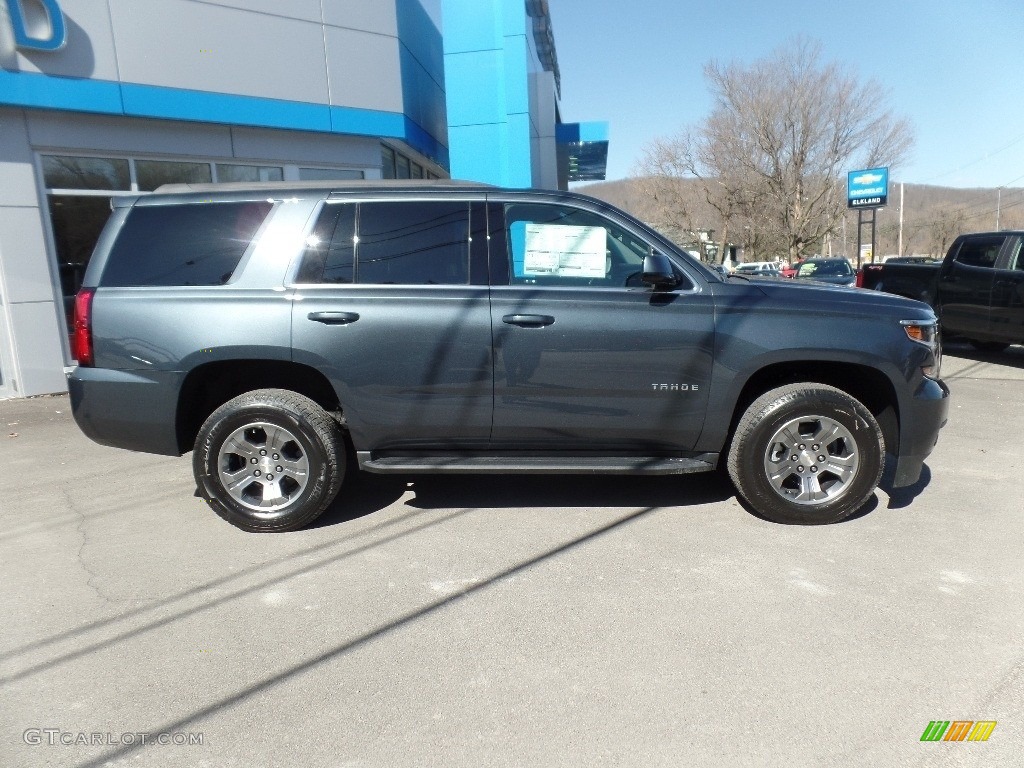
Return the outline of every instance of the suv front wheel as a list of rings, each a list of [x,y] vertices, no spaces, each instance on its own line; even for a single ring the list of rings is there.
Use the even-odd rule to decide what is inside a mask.
[[[212,413],[200,429],[194,446],[193,469],[200,493],[218,515],[243,530],[258,532],[277,532],[301,528],[320,515],[338,493],[345,470],[344,442],[336,423],[317,403],[297,393],[285,390],[265,389],[250,392],[230,400]]]
[[[755,510],[769,520],[782,523],[819,524],[838,522],[860,509],[871,496],[881,477],[884,464],[884,439],[876,419],[861,403],[843,391],[823,384],[803,383],[781,387],[765,393],[750,405],[739,422],[728,454],[728,472],[739,493]]]

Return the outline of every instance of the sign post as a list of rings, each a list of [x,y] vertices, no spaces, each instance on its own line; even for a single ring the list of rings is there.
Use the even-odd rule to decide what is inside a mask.
[[[857,267],[860,268],[862,261],[866,259],[873,264],[875,252],[875,233],[878,208],[884,207],[887,203],[888,191],[888,167],[852,171],[848,173],[848,209],[858,209],[858,252]],[[864,210],[871,210],[870,227],[871,231],[869,245],[865,243],[862,234],[862,229],[866,223],[864,219]]]

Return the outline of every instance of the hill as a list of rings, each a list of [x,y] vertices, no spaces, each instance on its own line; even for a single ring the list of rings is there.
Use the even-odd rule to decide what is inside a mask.
[[[965,189],[908,183],[904,185],[903,254],[943,255],[952,239],[964,232],[995,230],[998,205],[1000,229],[1024,229],[1024,188],[986,189]],[[693,233],[703,230],[721,231],[722,223],[719,216],[703,199],[701,182],[695,179],[680,182],[678,197],[686,208],[685,223],[676,216],[676,227],[665,214],[664,206],[649,198],[640,178],[575,186],[575,191],[606,201],[653,225],[681,244],[694,238]],[[900,194],[898,182],[890,185],[889,205],[877,213],[876,258],[896,254],[898,243]],[[857,211],[846,211],[846,246],[841,229],[833,237],[832,252],[855,260],[857,247]],[[745,260],[777,258],[779,254],[755,254],[747,252]],[[736,245],[744,245],[741,235],[729,237]],[[822,252],[827,251],[827,244],[822,244]]]

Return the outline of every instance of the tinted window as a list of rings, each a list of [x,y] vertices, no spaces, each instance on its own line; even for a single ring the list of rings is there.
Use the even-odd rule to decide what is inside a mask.
[[[136,206],[130,213],[110,253],[101,281],[103,286],[198,286],[221,285],[228,281],[257,231],[273,206],[268,202],[245,202],[241,203],[216,203],[157,206]]]
[[[307,253],[298,278],[299,282],[353,283],[354,278],[355,218],[356,206],[351,204],[325,206],[313,234],[308,243]]]
[[[356,282],[360,283],[420,285],[424,284],[463,285],[469,283],[469,204],[465,202],[381,202],[359,204]]]
[[[639,279],[645,257],[651,246],[597,214],[565,206],[534,204],[516,204],[506,206],[506,220],[512,285],[614,287],[641,286]]]
[[[995,264],[1005,237],[1001,236],[993,236],[993,237],[975,238],[968,239],[963,242],[956,257],[956,262],[964,265],[980,267],[993,268]]]
[[[341,283],[423,285],[464,285],[469,283],[469,204],[465,202],[365,202],[358,205],[358,226],[356,204],[325,204],[310,239],[296,280],[300,283]]]

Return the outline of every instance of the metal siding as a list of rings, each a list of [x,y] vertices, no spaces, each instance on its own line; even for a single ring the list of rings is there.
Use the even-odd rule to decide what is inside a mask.
[[[395,35],[397,24],[395,0],[324,0],[322,10],[324,23],[331,26],[391,36]]]
[[[9,314],[19,377],[19,395],[26,396],[37,394],[66,391],[67,386],[63,370],[64,362],[64,353],[61,341],[63,327],[58,321],[58,309],[52,301],[13,304],[9,305]]]
[[[32,160],[32,155],[24,113],[20,110],[0,109],[0,189],[0,210],[5,206],[38,206],[39,202],[36,192],[36,182]],[[5,218],[0,215],[0,222]]]
[[[149,154],[186,155],[196,157],[229,158],[233,155],[232,129],[223,125],[204,125],[164,120],[158,121],[128,118],[117,116],[80,114],[69,120],[67,114],[51,111],[31,111],[26,114],[30,141],[34,147],[66,148],[68,154],[75,154],[76,148],[92,153],[107,152],[114,155]]]
[[[102,80],[117,80],[117,63],[111,30],[111,23],[107,0],[58,0],[63,14],[66,31],[66,44],[57,51],[23,53],[16,50],[11,56],[13,66],[8,67],[15,71]],[[4,4],[0,9],[0,14],[5,15],[7,9]],[[6,18],[2,23],[6,26]]]
[[[316,23],[182,0],[143,1],[135,0],[111,0],[121,82],[320,104],[327,101],[327,80],[322,25]]]
[[[54,301],[54,289],[46,256],[47,252],[40,209],[36,207],[16,207],[0,209],[0,263],[3,269],[7,301],[13,304],[29,302]]]
[[[396,37],[380,35],[332,27],[326,30],[327,49],[326,54],[330,77],[330,104],[381,111],[402,112],[402,74],[399,56],[399,43]]]
[[[45,54],[16,55],[20,71],[0,70],[0,100],[11,106],[309,131],[400,138],[419,151],[445,164],[446,126],[442,42],[439,31],[417,0],[388,0],[333,0],[325,5],[313,0],[282,7],[276,0],[196,2],[189,0],[110,0],[109,5],[102,0],[60,0],[70,37],[66,48]],[[88,18],[88,30],[75,21]]]

